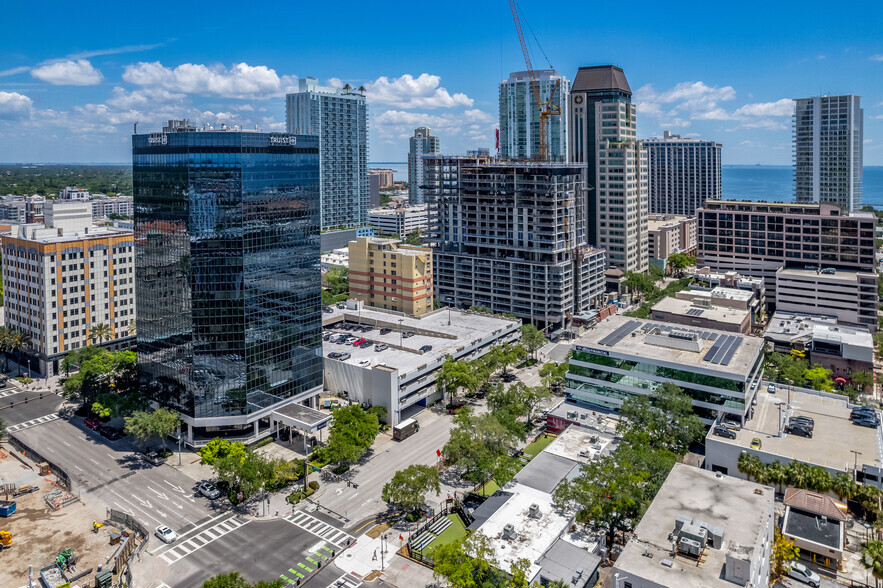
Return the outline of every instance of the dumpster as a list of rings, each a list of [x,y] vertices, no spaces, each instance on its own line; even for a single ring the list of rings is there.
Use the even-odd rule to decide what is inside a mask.
[[[16,501],[0,500],[0,517],[8,517],[15,512],[16,508]]]

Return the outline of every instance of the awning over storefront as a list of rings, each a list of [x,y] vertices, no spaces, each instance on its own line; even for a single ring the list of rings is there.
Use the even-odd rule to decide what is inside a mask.
[[[330,414],[303,405],[298,403],[292,403],[279,408],[271,412],[270,416],[271,424],[277,423],[294,428],[302,433],[307,434],[315,433],[326,427],[328,423],[332,418]]]

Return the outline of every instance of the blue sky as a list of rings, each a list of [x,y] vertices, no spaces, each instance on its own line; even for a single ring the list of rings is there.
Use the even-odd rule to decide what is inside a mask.
[[[416,2],[188,2],[10,2],[4,9],[5,32],[0,39],[0,162],[129,162],[130,136],[135,120],[141,131],[158,130],[165,119],[185,116],[197,122],[258,125],[265,130],[284,130],[284,92],[297,85],[297,77],[311,75],[323,82],[365,85],[370,106],[370,161],[405,161],[408,136],[415,126],[429,125],[441,140],[443,152],[454,153],[481,146],[493,147],[499,80],[524,67],[507,0]],[[789,164],[791,159],[790,98],[830,93],[855,93],[863,96],[866,165],[883,165],[883,2],[852,2],[845,11],[829,2],[633,2],[615,5],[588,2],[521,0],[519,5],[553,65],[571,80],[579,66],[613,63],[624,68],[638,105],[638,135],[647,138],[665,130],[722,141],[725,164]],[[534,65],[539,68],[548,65],[534,44]]]

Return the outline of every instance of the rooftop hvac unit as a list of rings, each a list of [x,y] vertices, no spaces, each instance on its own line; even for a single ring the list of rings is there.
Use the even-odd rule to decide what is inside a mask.
[[[678,534],[679,539],[688,538],[700,544],[702,549],[704,549],[707,543],[708,531],[699,525],[697,521],[692,523],[683,525]]]
[[[538,504],[531,504],[529,508],[529,517],[537,519],[541,518],[540,508]]]
[[[505,539],[510,539],[514,538],[515,534],[515,530],[513,524],[506,524],[503,529],[502,537]]]
[[[566,413],[566,417],[569,419],[577,419],[578,415],[579,414],[575,411],[569,411]]]
[[[724,529],[710,525],[704,522],[696,521],[696,524],[707,531],[707,541],[714,549],[720,549],[723,547]]]
[[[588,413],[581,413],[580,415],[580,419],[582,420],[586,420],[588,417]]]
[[[697,541],[683,536],[679,541],[679,552],[687,554],[698,558],[702,549],[700,543]]]
[[[683,525],[692,523],[692,519],[685,515],[677,515],[675,521],[675,534],[678,534],[683,526]]]

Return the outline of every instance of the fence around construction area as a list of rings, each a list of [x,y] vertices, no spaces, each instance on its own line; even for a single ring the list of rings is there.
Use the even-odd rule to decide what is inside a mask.
[[[9,444],[16,450],[36,463],[42,462],[47,463],[51,471],[68,490],[73,490],[72,481],[66,472],[56,463],[51,460],[46,458],[20,439],[16,437],[14,433],[8,435]]]

